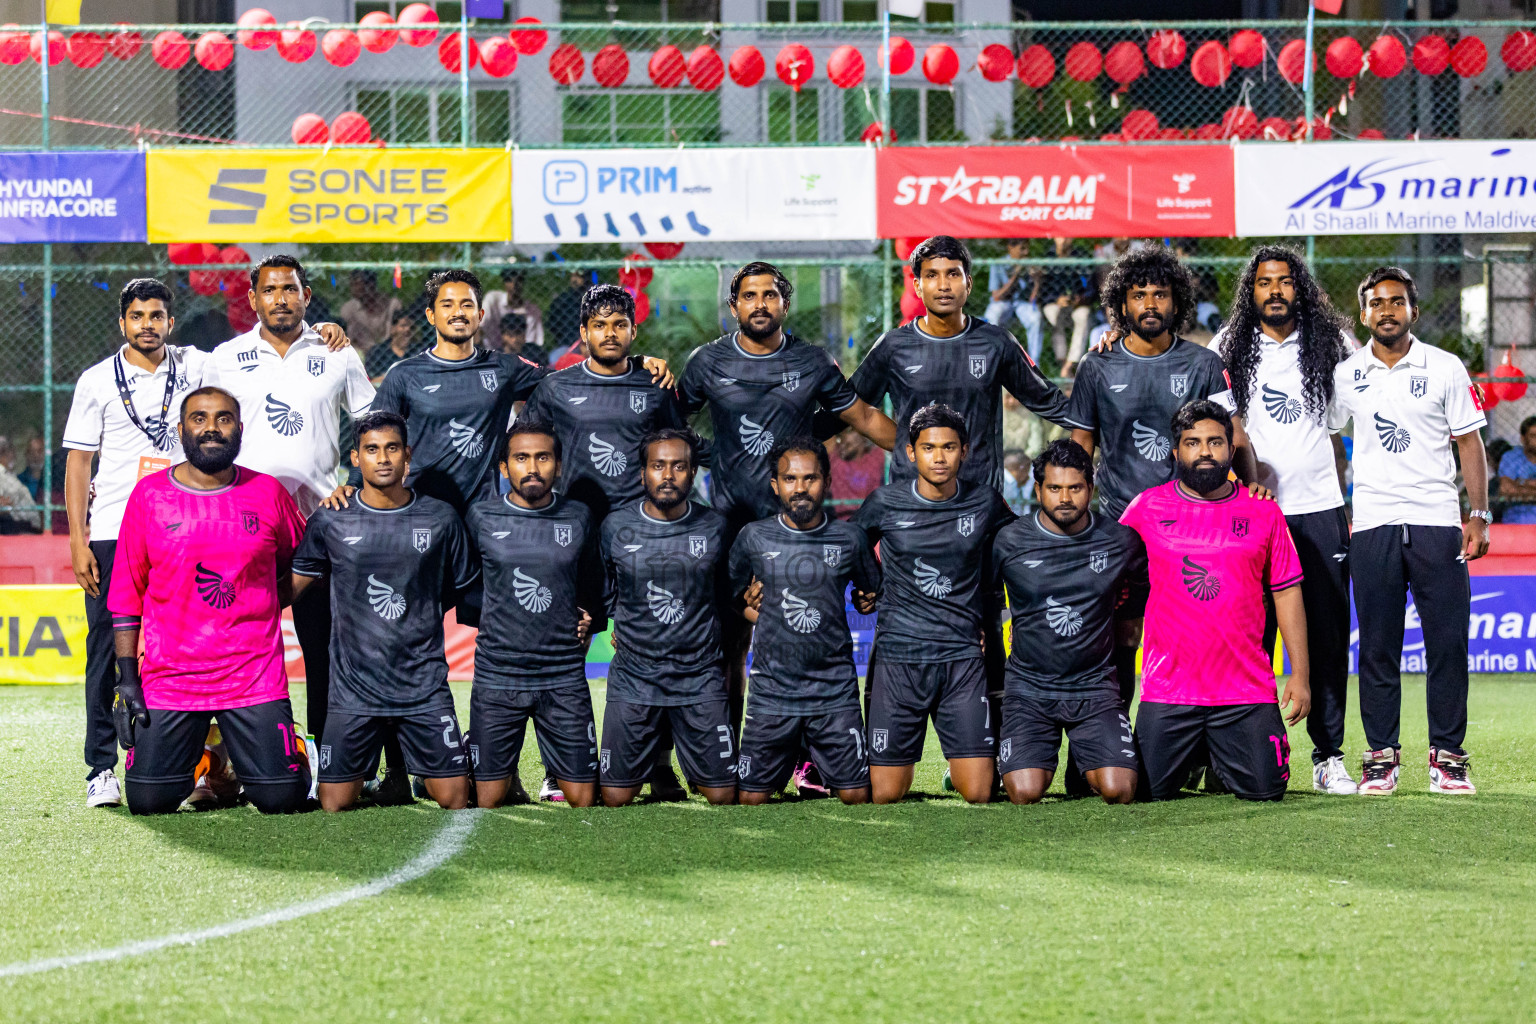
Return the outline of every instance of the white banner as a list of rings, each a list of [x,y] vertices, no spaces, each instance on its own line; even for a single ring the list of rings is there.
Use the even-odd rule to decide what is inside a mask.
[[[1536,232],[1536,140],[1481,141],[1258,143],[1238,145],[1236,160],[1238,236]]]
[[[870,146],[685,150],[673,149],[518,150],[513,157],[513,242],[531,244],[569,242],[818,241],[875,239],[875,152]]]

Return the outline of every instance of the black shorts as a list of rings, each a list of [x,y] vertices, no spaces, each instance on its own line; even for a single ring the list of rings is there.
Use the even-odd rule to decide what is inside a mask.
[[[606,702],[600,759],[602,785],[618,788],[638,787],[647,782],[655,765],[662,742],[670,736],[684,775],[690,782],[700,787],[723,788],[736,785],[736,753],[727,700],[720,698],[683,706],[645,705],[610,699]]]
[[[750,792],[778,792],[787,784],[803,752],[808,750],[826,785],[835,790],[857,790],[869,785],[862,716],[858,707],[851,707],[820,715],[808,716],[777,715],[749,709],[744,721],[737,775],[739,789]]]
[[[1108,693],[1084,699],[1044,699],[1008,694],[1002,699],[1002,727],[998,750],[999,770],[1002,774],[1025,769],[1056,771],[1062,732],[1066,733],[1076,765],[1083,772],[1110,767],[1138,770],[1138,760],[1130,722],[1116,694]]]
[[[996,752],[995,717],[989,695],[984,661],[980,656],[955,662],[929,663],[886,659],[875,653],[867,673],[867,700],[869,764],[877,766],[904,766],[917,763],[922,757],[928,719],[931,715],[945,758],[994,757]]]
[[[373,716],[332,710],[328,714],[319,757],[321,783],[345,783],[374,778],[377,774],[384,740],[391,732],[398,738],[408,773],[425,778],[454,778],[470,775],[470,765],[456,715],[451,707],[405,715]]]
[[[310,788],[309,761],[302,734],[295,726],[290,702],[287,698],[246,707],[215,711],[180,711],[150,709],[150,725],[137,731],[136,745],[127,752],[125,772],[130,809],[138,813],[172,812],[190,793],[212,719],[218,722],[230,761],[250,800],[264,812],[297,810]]]
[[[585,682],[553,689],[515,690],[475,686],[471,692],[469,741],[476,779],[496,781],[516,777],[528,722],[533,721],[536,740],[545,769],[557,779],[571,783],[588,783],[598,781],[597,742],[590,691]]]
[[[1209,764],[1219,780],[1238,798],[1254,800],[1279,800],[1288,786],[1290,749],[1286,730],[1276,703],[1209,706],[1149,703],[1144,701],[1139,705],[1135,731],[1142,763],[1141,791],[1146,798],[1161,800],[1174,797],[1186,782],[1194,758],[1203,751],[1209,753]]]

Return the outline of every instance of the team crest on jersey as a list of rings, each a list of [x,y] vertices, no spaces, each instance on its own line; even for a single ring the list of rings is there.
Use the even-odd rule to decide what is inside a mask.
[[[958,517],[957,529],[961,536],[969,536],[973,534],[975,526],[975,514],[966,514]]]
[[[1090,570],[1096,573],[1102,573],[1107,569],[1108,559],[1108,550],[1090,551],[1089,566]]]
[[[568,525],[554,525],[554,538],[556,543],[563,547],[569,546],[571,542],[571,527]]]
[[[701,558],[707,553],[707,536],[689,535],[690,552],[694,558]]]
[[[496,371],[492,369],[483,369],[479,371],[481,383],[485,390],[495,392],[498,383]]]
[[[248,534],[255,535],[260,527],[259,517],[255,511],[242,511],[241,516],[242,526]]]
[[[784,389],[789,392],[793,392],[797,390],[799,386],[801,377],[800,371],[783,371],[782,378]]]
[[[751,755],[741,755],[738,759],[737,774],[740,779],[745,779],[749,777],[751,766]]]
[[[413,545],[418,552],[426,552],[431,544],[432,534],[432,530],[429,526],[428,528],[415,528],[413,531]]]
[[[836,567],[840,564],[841,548],[837,545],[824,545],[823,554],[825,564],[831,567]]]
[[[987,360],[985,355],[971,355],[969,361],[969,367],[971,375],[975,378],[980,379],[985,376],[987,368]]]
[[[1234,517],[1231,521],[1231,531],[1234,537],[1240,538],[1245,537],[1249,534],[1250,521],[1248,517]]]
[[[871,739],[870,746],[872,751],[876,753],[881,753],[885,752],[888,746],[888,730],[884,729],[873,729],[871,735]]]
[[[1011,738],[1004,738],[999,747],[999,759],[1002,761],[1008,761],[1011,757]]]
[[[610,770],[610,750],[606,748],[601,750],[600,759],[600,764],[601,772],[606,773]]]
[[[322,770],[330,767],[332,759],[332,747],[329,745],[321,745],[319,753],[319,765]]]
[[[1170,389],[1172,394],[1176,397],[1183,397],[1188,392],[1189,378],[1189,374],[1170,374]]]
[[[1410,392],[1413,397],[1418,398],[1424,397],[1427,391],[1427,386],[1428,380],[1427,376],[1412,376],[1410,379]]]
[[[307,362],[308,372],[315,377],[319,377],[324,374],[326,366],[326,357],[323,355],[309,355]]]
[[[647,406],[647,396],[644,391],[629,391],[629,406],[634,413],[639,414],[645,413]]]

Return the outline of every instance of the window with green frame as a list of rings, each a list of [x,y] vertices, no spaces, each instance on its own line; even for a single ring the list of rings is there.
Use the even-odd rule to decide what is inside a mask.
[[[605,90],[599,91],[568,91],[562,95],[562,140],[568,144],[666,144],[719,142],[721,138],[719,93],[679,93],[661,90]]]
[[[460,97],[457,85],[438,88],[420,88],[358,89],[356,96],[356,108],[369,122],[376,136],[396,144],[455,144],[461,140]],[[481,145],[502,145],[515,137],[513,92],[511,88],[471,88],[470,143]]]
[[[891,124],[898,142],[923,143],[964,141],[965,137],[956,120],[956,94],[948,89],[893,89],[890,96]],[[844,136],[846,141],[857,141],[866,127],[878,119],[870,116],[862,90],[848,90],[844,95]],[[878,96],[872,93],[870,99],[878,105]]]
[[[765,21],[776,23],[812,23],[820,21],[820,0],[766,0],[765,9]]]
[[[821,141],[820,129],[819,92],[813,88],[806,88],[797,93],[786,87],[769,87],[765,94],[767,138],[770,143],[787,144],[812,144]]]

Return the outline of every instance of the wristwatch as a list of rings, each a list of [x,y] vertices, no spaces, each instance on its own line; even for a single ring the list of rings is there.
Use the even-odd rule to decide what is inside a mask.
[[[1475,509],[1469,511],[1469,517],[1481,519],[1487,524],[1491,524],[1493,519],[1492,511],[1486,510],[1479,510]]]

